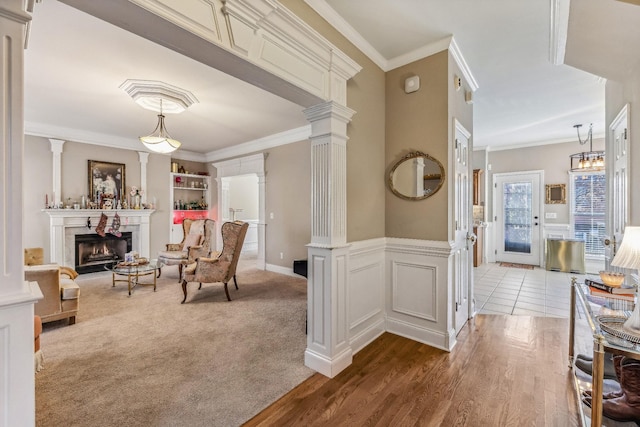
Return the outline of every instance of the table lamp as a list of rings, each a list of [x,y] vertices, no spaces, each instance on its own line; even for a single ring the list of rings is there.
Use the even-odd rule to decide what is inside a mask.
[[[612,266],[636,270],[640,269],[640,227],[636,226],[626,226],[624,233],[622,243],[611,262]],[[640,336],[640,301],[638,301],[638,291],[636,288],[636,302],[635,307],[630,317],[624,322],[623,329]]]

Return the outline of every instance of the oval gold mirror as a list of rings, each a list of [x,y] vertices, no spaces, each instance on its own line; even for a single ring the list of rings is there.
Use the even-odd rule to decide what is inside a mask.
[[[395,164],[389,173],[388,184],[392,192],[399,197],[408,200],[421,200],[429,197],[436,193],[443,185],[445,177],[445,171],[443,165],[436,159],[422,152],[416,151],[406,155]]]

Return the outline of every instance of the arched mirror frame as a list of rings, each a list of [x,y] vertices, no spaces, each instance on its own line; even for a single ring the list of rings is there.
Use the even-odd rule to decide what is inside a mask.
[[[425,153],[419,151],[415,151],[409,153],[396,162],[390,171],[388,177],[388,185],[393,194],[405,200],[422,200],[432,196],[439,191],[443,184],[445,179],[445,172],[443,164],[433,157]],[[428,194],[421,196],[408,196],[398,191],[393,184],[393,178],[397,168],[405,162],[414,159],[419,158],[422,157],[435,163],[440,168],[440,179],[437,186]]]

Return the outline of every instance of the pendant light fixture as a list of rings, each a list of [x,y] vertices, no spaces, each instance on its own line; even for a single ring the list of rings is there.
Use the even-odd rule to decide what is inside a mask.
[[[583,152],[570,155],[570,170],[573,172],[579,172],[600,171],[605,169],[605,151],[593,151],[592,146],[592,125],[591,123],[586,137],[583,141],[580,136],[580,128],[583,124],[578,124],[573,126],[576,128],[579,143],[583,145],[589,142],[589,152]]]
[[[181,145],[181,143],[171,137],[166,128],[164,122],[165,116],[163,115],[162,98],[160,98],[160,114],[158,114],[158,124],[152,133],[148,136],[138,137],[144,146],[150,150],[158,153],[165,154],[170,153],[178,149]]]

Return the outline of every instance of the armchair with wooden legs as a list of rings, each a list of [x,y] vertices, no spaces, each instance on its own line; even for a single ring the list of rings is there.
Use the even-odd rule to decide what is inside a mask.
[[[183,303],[185,303],[187,296],[187,284],[190,282],[199,282],[200,285],[198,289],[202,289],[202,283],[213,283],[220,282],[224,284],[224,288],[228,301],[231,301],[228,289],[228,282],[233,278],[236,289],[238,289],[237,281],[235,275],[237,266],[245,236],[248,228],[248,223],[240,221],[227,222],[222,225],[221,231],[223,242],[223,248],[221,253],[213,253],[210,258],[204,257],[200,257],[186,268],[182,277],[182,287],[184,295]]]
[[[181,243],[175,244],[166,244],[166,250],[158,252],[158,260],[164,265],[178,265],[179,273],[178,282],[182,277],[183,266],[194,262],[197,257],[202,256],[209,256],[214,245],[213,238],[215,235],[215,223],[212,219],[199,220],[185,219],[183,222],[183,239]],[[158,270],[158,277],[160,277],[161,269]]]

